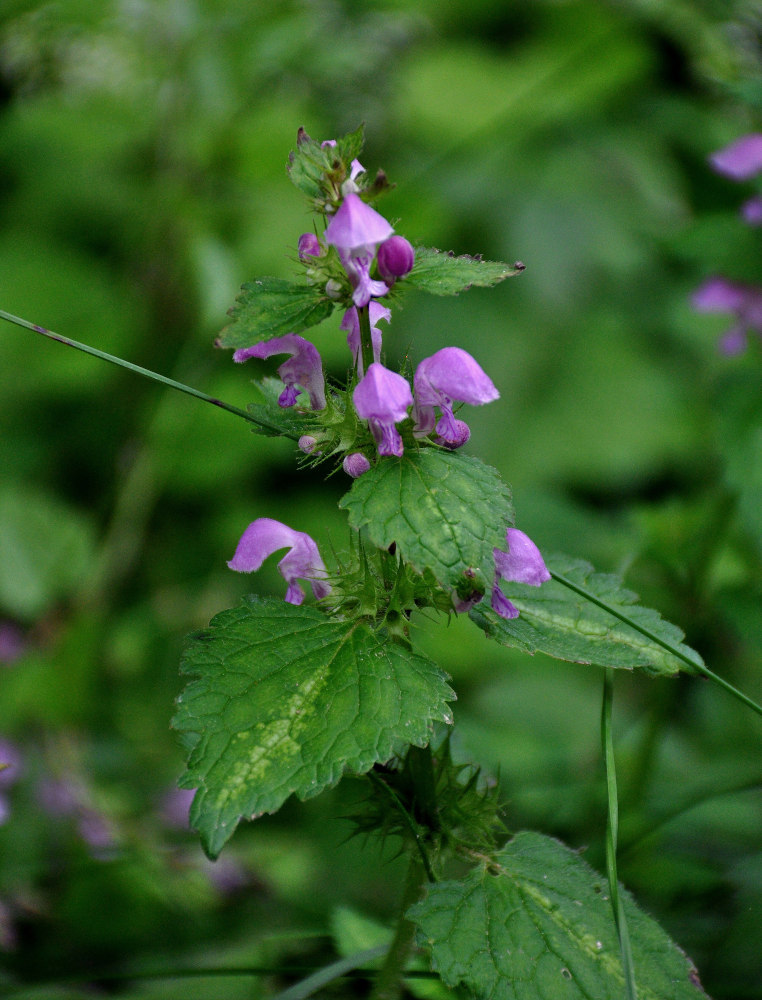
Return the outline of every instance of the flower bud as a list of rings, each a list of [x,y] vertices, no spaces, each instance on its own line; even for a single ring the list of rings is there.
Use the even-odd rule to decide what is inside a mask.
[[[309,256],[317,257],[321,256],[323,251],[317,236],[313,233],[304,233],[299,237],[298,244],[298,250],[299,260],[305,261]]]
[[[311,435],[302,435],[298,441],[298,448],[306,455],[314,454],[318,455],[323,454],[319,451],[315,451],[318,444],[317,439]]]
[[[403,236],[394,235],[385,240],[377,249],[377,264],[379,272],[385,281],[390,283],[409,274],[413,267],[415,258],[413,247]]]
[[[359,452],[348,454],[344,459],[342,465],[346,474],[353,478],[357,478],[366,472],[370,469],[370,463],[366,456]]]

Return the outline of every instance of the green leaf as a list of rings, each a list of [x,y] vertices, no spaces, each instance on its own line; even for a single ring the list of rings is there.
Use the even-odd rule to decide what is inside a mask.
[[[575,852],[555,840],[531,831],[517,834],[495,857],[495,865],[478,869],[465,878],[430,885],[426,898],[411,908],[406,915],[419,926],[419,939],[431,949],[433,966],[447,985],[466,984],[478,998],[493,1000],[593,1000],[610,1000],[625,996],[618,941],[605,881]],[[693,965],[656,922],[641,911],[623,889],[622,893],[632,944],[640,1000],[700,1000],[706,998]]]
[[[432,448],[407,449],[401,458],[383,458],[369,471],[354,481],[350,492],[341,499],[340,506],[349,511],[350,524],[358,530],[365,529],[371,541],[379,548],[387,548],[394,542],[403,559],[421,574],[430,571],[441,586],[467,590],[477,584],[484,588],[491,585],[494,568],[493,548],[505,545],[506,530],[514,521],[509,489],[495,470],[473,457]]]
[[[192,638],[183,659],[181,672],[197,677],[179,697],[174,727],[182,733],[190,754],[182,787],[198,787],[191,811],[191,822],[200,833],[204,849],[214,858],[242,819],[276,811],[292,793],[306,800],[338,782],[345,771],[360,774],[411,745],[425,746],[435,720],[452,722],[446,702],[454,697],[443,672],[431,661],[381,637],[361,623],[331,620],[320,608],[294,606],[277,599],[248,596],[240,607],[221,612],[207,628]]]
[[[415,263],[412,271],[405,279],[405,284],[438,295],[456,295],[474,285],[482,287],[490,287],[509,277],[519,274],[525,269],[524,265],[518,263],[511,265],[501,262],[484,261],[480,257],[467,255],[459,256],[433,248],[415,247]]]
[[[483,601],[469,612],[471,618],[488,636],[507,646],[514,646],[532,653],[539,651],[560,659],[617,668],[641,668],[651,675],[674,674],[681,670],[691,672],[689,664],[662,646],[658,640],[672,647],[695,664],[698,671],[704,665],[700,655],[680,641],[685,637],[679,628],[663,620],[657,611],[637,605],[637,595],[623,588],[619,577],[595,572],[589,563],[560,555],[546,558],[548,569],[583,589],[615,613],[603,609],[555,579],[536,587],[515,583],[501,582],[502,591],[520,611],[519,617],[511,620],[502,619]],[[649,638],[616,616],[622,615],[655,637]]]
[[[240,349],[289,333],[299,333],[318,324],[331,315],[335,304],[316,286],[296,284],[280,278],[264,277],[243,285],[235,304],[229,312],[233,321],[223,329],[217,339],[217,347]]]

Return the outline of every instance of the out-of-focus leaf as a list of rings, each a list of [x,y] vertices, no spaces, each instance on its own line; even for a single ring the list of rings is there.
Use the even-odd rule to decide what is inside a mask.
[[[174,727],[182,733],[190,753],[182,787],[198,787],[190,817],[209,856],[216,857],[241,820],[277,810],[292,793],[305,800],[336,784],[345,772],[363,773],[411,744],[423,746],[429,741],[433,721],[452,721],[446,702],[454,697],[443,672],[431,661],[377,635],[359,622],[330,620],[318,607],[295,607],[280,600],[248,596],[240,607],[221,612],[206,629],[192,638],[184,656],[181,672],[196,677],[179,697]]]
[[[625,997],[618,939],[605,882],[577,853],[551,838],[531,831],[517,834],[495,857],[493,865],[481,867],[463,879],[442,882],[429,886],[427,896],[408,911],[408,916],[419,926],[421,942],[431,949],[432,965],[450,987],[463,983],[479,998],[494,1000],[547,1000],[552,997],[584,1000]],[[622,892],[635,964],[640,1000],[700,1000],[706,998],[693,965],[659,925],[639,909],[626,892]]]

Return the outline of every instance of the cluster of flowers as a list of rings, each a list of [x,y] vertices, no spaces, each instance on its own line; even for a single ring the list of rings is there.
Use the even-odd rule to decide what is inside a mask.
[[[697,289],[692,298],[693,307],[702,312],[726,312],[734,314],[736,322],[723,334],[719,345],[721,352],[729,356],[742,352],[747,344],[748,330],[753,330],[762,336],[762,287],[730,280],[720,276],[711,276]],[[716,172],[739,182],[750,180],[762,172],[762,134],[750,134],[739,139],[709,157],[709,161]],[[757,195],[746,200],[741,207],[740,214],[744,221],[750,226],[762,226],[762,196]]]
[[[469,353],[457,347],[446,347],[420,362],[414,374],[412,390],[407,379],[381,363],[382,333],[377,324],[391,321],[391,310],[379,300],[412,271],[415,261],[415,250],[405,238],[396,234],[387,220],[360,198],[357,178],[366,171],[355,158],[342,189],[343,196],[324,231],[322,242],[314,233],[304,233],[298,240],[299,259],[308,265],[325,257],[334,247],[347,280],[343,283],[330,276],[324,285],[326,294],[347,304],[340,328],[345,331],[357,377],[351,399],[357,416],[368,425],[378,456],[403,456],[404,442],[397,425],[412,417],[414,439],[433,438],[433,443],[452,450],[461,447],[470,437],[469,425],[454,416],[453,405],[458,402],[481,406],[500,397],[492,381]],[[317,600],[330,594],[326,570],[313,538],[270,518],[259,518],[248,526],[228,567],[239,572],[255,572],[267,557],[284,547],[290,549],[277,566],[288,584],[285,601],[299,605],[305,596],[298,579],[309,581]],[[309,341],[294,332],[234,351],[234,362],[283,354],[290,356],[277,370],[285,387],[278,400],[280,407],[294,406],[301,391],[307,393],[312,411],[326,408],[325,382],[319,352]],[[551,577],[537,548],[523,532],[512,528],[507,531],[506,550],[495,549],[495,578],[492,593],[492,608],[504,618],[515,618],[519,612],[500,590],[499,579],[539,585]],[[343,458],[343,470],[354,479],[371,469],[371,459],[363,451],[352,450]],[[362,346],[361,311],[367,310],[373,359],[365,369]],[[303,436],[298,445],[308,454],[320,447],[313,436]],[[453,598],[454,610],[463,612],[470,606]],[[370,275],[374,260],[378,277]],[[336,145],[331,139],[323,147]]]

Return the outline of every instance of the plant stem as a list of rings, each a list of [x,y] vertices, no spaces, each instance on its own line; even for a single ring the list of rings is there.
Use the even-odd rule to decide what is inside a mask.
[[[606,777],[608,806],[606,834],[606,863],[613,914],[619,940],[627,1000],[637,1000],[637,995],[631,946],[623,903],[619,893],[617,872],[618,800],[612,725],[613,685],[613,668],[605,668],[601,720],[601,735]]]
[[[357,307],[357,311],[360,329],[361,353],[364,373],[367,373],[369,367],[373,360],[373,353],[372,338],[369,314],[369,305]]]
[[[9,313],[0,309],[0,318],[30,330],[51,339],[160,383],[214,405],[261,427],[274,432],[278,435],[298,440],[298,435],[285,431],[270,423],[255,417],[241,409],[170,378],[61,335]]]
[[[415,925],[405,918],[405,913],[420,898],[426,879],[424,867],[418,855],[411,853],[396,931],[371,995],[371,1000],[396,1000],[400,996],[403,975],[415,934]]]

